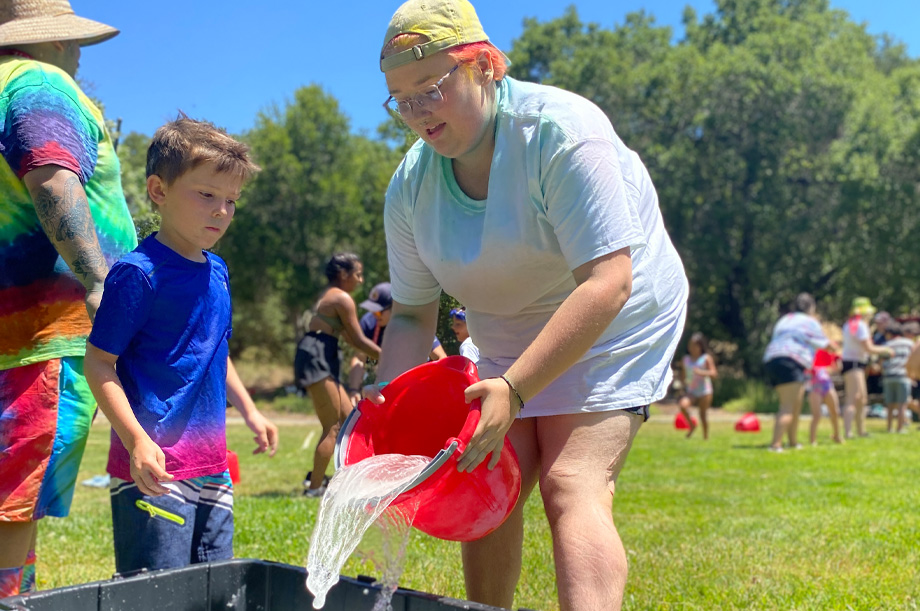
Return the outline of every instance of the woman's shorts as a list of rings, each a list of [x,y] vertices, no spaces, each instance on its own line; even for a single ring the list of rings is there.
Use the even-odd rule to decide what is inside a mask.
[[[883,391],[884,401],[885,405],[906,403],[911,399],[911,380],[906,377],[883,377]]]
[[[770,385],[774,387],[785,384],[792,383],[805,383],[805,368],[793,359],[786,357],[777,357],[766,362],[764,367],[767,380]]]
[[[83,357],[64,357],[39,363],[0,371],[0,522],[24,522],[37,520],[46,516],[63,517],[68,516],[78,472],[96,405],[83,374]]]
[[[849,371],[854,369],[865,370],[867,363],[857,361],[847,360],[842,360],[842,366],[841,373],[846,373]]]
[[[298,345],[294,363],[294,369],[295,383],[301,388],[306,388],[330,376],[334,381],[339,382],[340,378],[340,362],[338,342],[338,337],[317,331],[312,331],[305,334]]]

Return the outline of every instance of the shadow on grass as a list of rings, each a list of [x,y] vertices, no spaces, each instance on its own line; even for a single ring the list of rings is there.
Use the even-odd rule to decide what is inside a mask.
[[[246,496],[252,498],[298,498],[303,496],[303,489],[298,487],[294,489],[280,490],[269,490],[253,493],[247,493]]]
[[[765,450],[769,447],[770,443],[759,443],[755,444],[733,444],[730,449],[745,450]]]

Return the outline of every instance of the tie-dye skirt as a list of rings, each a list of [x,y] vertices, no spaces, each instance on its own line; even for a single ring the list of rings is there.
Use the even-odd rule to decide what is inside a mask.
[[[0,371],[0,521],[16,522],[33,521],[47,516],[64,517],[69,513],[79,466],[82,458],[96,403],[83,376],[83,357],[65,357],[36,364]]]

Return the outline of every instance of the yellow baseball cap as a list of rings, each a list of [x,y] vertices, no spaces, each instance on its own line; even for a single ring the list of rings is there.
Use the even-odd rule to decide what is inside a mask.
[[[431,56],[441,51],[465,44],[488,41],[488,37],[485,33],[473,6],[466,0],[408,0],[397,9],[390,21],[384,40],[382,49],[397,35],[410,33],[425,36],[428,41],[384,58],[381,50],[380,67],[382,72]]]

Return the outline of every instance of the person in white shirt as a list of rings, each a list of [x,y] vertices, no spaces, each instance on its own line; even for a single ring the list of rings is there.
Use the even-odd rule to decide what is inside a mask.
[[[473,342],[469,334],[466,319],[466,312],[464,307],[451,309],[450,314],[451,320],[451,328],[457,338],[461,343],[459,347],[459,351],[460,355],[466,357],[475,364],[479,362],[480,354],[479,349]]]
[[[843,411],[845,438],[853,438],[853,425],[855,420],[856,434],[861,437],[867,436],[864,426],[864,414],[867,396],[866,376],[865,371],[870,354],[889,355],[890,350],[873,342],[868,322],[877,310],[866,297],[857,297],[852,302],[850,316],[843,326],[842,355],[842,370],[845,388],[845,399]]]
[[[816,350],[827,346],[829,341],[815,316],[816,306],[814,298],[809,293],[799,293],[793,304],[793,311],[782,317],[773,328],[771,340],[766,349],[763,359],[767,380],[778,394],[780,406],[776,416],[773,438],[769,450],[779,452],[783,450],[782,437],[787,435],[790,447],[797,449],[801,447],[797,439],[798,422],[804,397],[806,371],[812,367]]]
[[[620,140],[606,115],[586,98],[556,88],[518,81],[505,76],[506,59],[488,40],[472,6],[465,0],[409,0],[394,13],[385,36],[380,59],[390,96],[384,104],[420,137],[397,168],[387,192],[384,216],[394,308],[377,375],[384,382],[423,362],[436,324],[441,288],[465,304],[469,331],[480,350],[480,381],[466,389],[467,401],[481,400],[481,419],[457,466],[462,472],[496,464],[506,435],[515,449],[523,476],[519,502],[503,525],[484,538],[462,545],[467,599],[510,609],[521,570],[524,504],[537,481],[551,529],[560,609],[619,610],[627,577],[626,555],[610,513],[615,482],[650,403],[665,397],[671,378],[670,364],[684,327],[688,286],[683,265],[665,229],[654,186],[641,158]],[[380,404],[384,398],[375,387],[365,387],[365,396]]]

